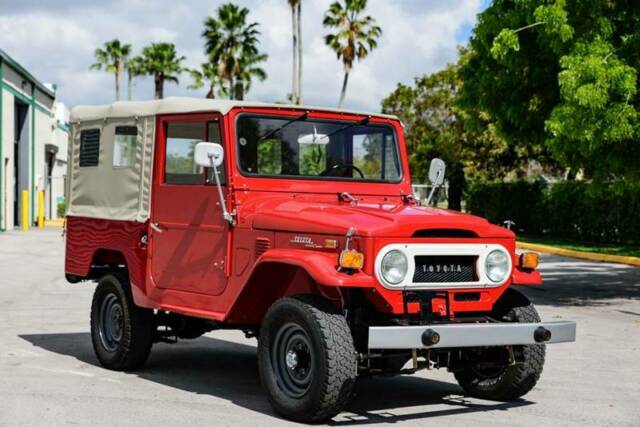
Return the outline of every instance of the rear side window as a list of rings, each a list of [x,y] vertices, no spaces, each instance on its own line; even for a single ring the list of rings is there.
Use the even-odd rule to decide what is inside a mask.
[[[132,167],[135,165],[136,153],[137,127],[133,126],[119,126],[115,128],[115,135],[113,151],[113,167]]]
[[[98,166],[99,161],[100,141],[100,129],[86,129],[81,131],[80,138],[80,154],[79,167],[93,167]]]

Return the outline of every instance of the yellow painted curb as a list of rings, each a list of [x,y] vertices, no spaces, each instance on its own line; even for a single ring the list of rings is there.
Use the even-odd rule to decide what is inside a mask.
[[[56,227],[60,228],[63,227],[64,223],[64,219],[58,219],[54,220],[47,220],[44,222],[44,226],[47,227]]]
[[[640,266],[640,257],[614,255],[579,251],[551,246],[531,243],[517,242],[516,244],[518,248],[548,253],[556,255],[571,257],[588,260],[602,262],[620,263],[635,266]]]

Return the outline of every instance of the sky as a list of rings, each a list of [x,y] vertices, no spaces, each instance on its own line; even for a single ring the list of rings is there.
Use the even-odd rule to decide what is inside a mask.
[[[175,42],[179,54],[186,56],[185,66],[196,69],[205,59],[201,34],[205,17],[213,15],[223,0],[97,0],[0,0],[0,47],[42,81],[57,84],[58,99],[70,107],[82,104],[105,104],[115,100],[114,74],[88,69],[94,61],[93,51],[106,41],[115,38],[132,45],[135,53],[152,42]],[[416,76],[437,71],[456,59],[458,46],[466,44],[476,21],[476,15],[487,6],[488,0],[370,0],[366,12],[375,18],[384,31],[378,46],[364,61],[356,63],[350,77],[345,104],[347,108],[370,111],[380,111],[380,101],[400,83],[410,84]],[[270,56],[263,66],[269,77],[263,82],[255,81],[245,99],[270,102],[284,101],[291,90],[292,43],[291,36],[291,13],[287,0],[234,0],[238,4],[250,8],[249,21],[260,23],[261,49]],[[332,0],[302,0],[303,77],[304,100],[306,104],[332,107],[337,105],[343,76],[342,66],[334,54],[324,43],[325,30],[322,25],[322,17]],[[182,74],[179,86],[169,82],[165,83],[165,96],[204,96],[207,89],[189,90],[190,76]],[[133,99],[151,99],[153,95],[153,80],[145,76],[135,80]],[[126,99],[126,80],[123,76],[121,83],[121,97]]]

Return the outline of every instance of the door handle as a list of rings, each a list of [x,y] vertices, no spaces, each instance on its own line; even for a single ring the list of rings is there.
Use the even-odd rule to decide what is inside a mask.
[[[165,231],[158,223],[150,223],[150,227],[156,232],[161,233]]]

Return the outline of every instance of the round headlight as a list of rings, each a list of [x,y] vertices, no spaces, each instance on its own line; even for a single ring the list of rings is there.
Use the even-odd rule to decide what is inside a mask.
[[[493,250],[488,255],[485,262],[485,268],[486,274],[490,280],[496,283],[504,281],[509,273],[509,261],[508,254],[500,250]]]
[[[383,258],[381,264],[381,272],[384,279],[391,284],[398,284],[404,280],[408,270],[408,263],[407,258],[404,253],[398,250],[390,250]]]

